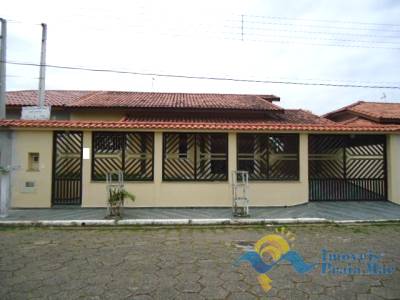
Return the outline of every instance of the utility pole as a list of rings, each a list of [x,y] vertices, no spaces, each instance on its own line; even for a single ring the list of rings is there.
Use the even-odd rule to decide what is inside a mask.
[[[42,23],[42,32],[41,53],[40,69],[39,84],[39,104],[40,108],[43,108],[45,103],[45,81],[46,61],[46,51],[47,31],[47,25],[44,23]]]
[[[9,137],[10,133],[3,129],[0,133],[0,168],[1,166],[0,175],[0,218],[8,216],[8,210],[10,199],[10,180],[9,167],[11,159],[11,142]],[[0,18],[1,26],[1,33],[0,56],[0,119],[6,119],[6,53],[7,31],[7,23],[5,19]]]
[[[0,56],[0,119],[5,119],[6,115],[6,57],[7,29],[7,23],[5,19],[0,18],[1,24],[1,35]]]
[[[50,106],[45,106],[45,81],[46,73],[45,75],[46,67],[46,53],[47,31],[47,25],[44,23],[42,23],[41,51],[39,80],[38,89],[38,106],[30,106],[22,107],[21,115],[21,119],[28,120],[46,120],[50,119],[51,111]]]
[[[241,36],[243,42],[244,39],[244,16],[242,13],[241,18]]]

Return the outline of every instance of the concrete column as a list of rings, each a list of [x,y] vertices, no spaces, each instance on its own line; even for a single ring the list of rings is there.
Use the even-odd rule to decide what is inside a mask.
[[[228,168],[229,184],[232,184],[232,171],[236,171],[237,169],[237,134],[232,132],[228,134]]]
[[[89,152],[90,154],[89,159],[82,159],[82,207],[88,206],[88,203],[91,201],[90,196],[90,192],[89,187],[91,183],[91,164],[92,156],[91,158],[92,150],[92,132],[90,131],[84,131],[83,134],[83,148],[89,148]],[[104,187],[99,187],[102,188]]]
[[[8,172],[0,175],[1,184],[0,189],[0,218],[3,218],[8,216],[8,211],[10,204],[10,173]]]
[[[301,199],[305,202],[309,202],[309,180],[308,176],[309,172],[308,167],[309,169],[308,147],[308,134],[304,133],[301,133],[299,139],[300,137],[299,152],[299,158],[300,170],[299,168],[300,182],[301,184],[304,188],[304,192],[302,195],[303,199]]]
[[[388,191],[388,200],[395,203],[400,204],[400,135],[396,134],[392,134],[387,136],[387,173],[388,179],[387,177]]]
[[[163,133],[161,132],[155,132],[154,135],[154,146],[153,161],[154,175],[153,173],[154,179],[154,187],[155,191],[154,196],[154,203],[149,203],[149,206],[154,205],[161,202],[161,198],[162,198],[161,194],[162,174],[163,151]]]
[[[0,178],[1,182],[0,187],[0,217],[8,217],[8,210],[10,206],[11,198],[10,172],[12,169],[12,131],[0,131],[0,165],[3,169],[4,173],[0,174]]]

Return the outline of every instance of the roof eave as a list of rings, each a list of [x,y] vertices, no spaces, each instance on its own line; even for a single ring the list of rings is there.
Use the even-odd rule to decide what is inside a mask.
[[[198,123],[198,124],[178,122],[143,122],[99,121],[32,121],[10,120],[1,120],[0,127],[10,129],[22,130],[27,128],[32,129],[55,129],[66,128],[70,129],[113,130],[126,130],[130,129],[147,130],[194,130],[227,131],[280,131],[303,132],[318,132],[335,133],[339,132],[348,133],[400,133],[400,126],[394,125],[366,126],[325,125],[291,124],[244,124],[239,123],[235,124],[223,123]]]

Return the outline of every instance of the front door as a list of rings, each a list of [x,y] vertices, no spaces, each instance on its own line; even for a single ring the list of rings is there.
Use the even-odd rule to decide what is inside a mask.
[[[60,131],[58,132],[54,132],[53,155],[53,172],[52,195],[52,205],[81,205],[82,173],[82,141],[83,137],[82,132],[76,132]]]

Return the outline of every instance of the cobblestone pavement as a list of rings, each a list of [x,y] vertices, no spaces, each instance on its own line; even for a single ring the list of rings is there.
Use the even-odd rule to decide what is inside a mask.
[[[286,228],[296,236],[290,248],[299,252],[307,263],[317,263],[315,270],[303,275],[298,274],[289,263],[280,263],[267,273],[272,280],[272,288],[267,294],[262,290],[257,280],[257,272],[246,262],[237,267],[234,263],[242,253],[264,235],[274,233],[276,226],[251,227],[133,228],[0,228],[0,299],[212,299],[347,299],[365,300],[370,299],[400,299],[400,224],[384,225],[333,226],[327,225],[291,226]],[[379,263],[396,266],[396,271],[390,275],[322,275],[321,251],[324,247],[328,251],[363,253],[369,250],[385,254]]]

